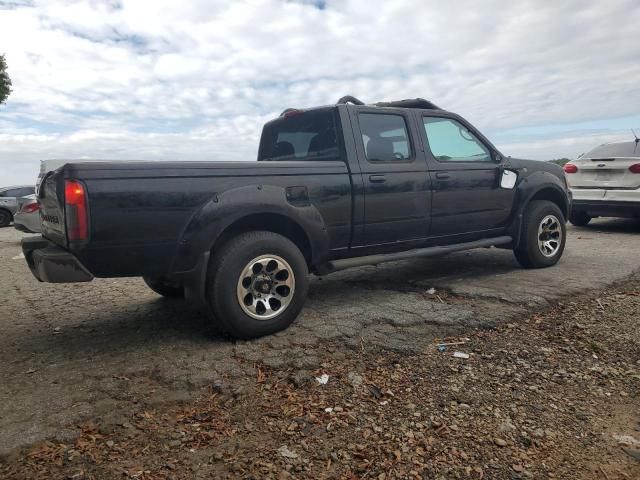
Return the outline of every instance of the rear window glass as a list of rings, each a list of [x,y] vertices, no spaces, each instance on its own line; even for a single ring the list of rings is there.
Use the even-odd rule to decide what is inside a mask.
[[[336,122],[333,108],[292,114],[286,117],[282,117],[266,124],[262,134],[258,156],[258,161],[313,160],[331,160],[340,159]]]
[[[608,144],[601,145],[590,151],[583,156],[585,158],[605,158],[628,157],[636,157],[640,158],[640,143],[636,143],[634,140],[629,142],[625,142]]]
[[[30,195],[34,193],[34,187],[19,187],[21,188],[10,189],[5,191],[3,196],[8,197],[20,197]]]

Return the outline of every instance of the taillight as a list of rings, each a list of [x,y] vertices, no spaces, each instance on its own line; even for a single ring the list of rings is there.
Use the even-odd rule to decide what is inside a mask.
[[[82,241],[88,239],[88,218],[86,194],[85,189],[83,184],[74,180],[65,180],[65,213],[68,241]]]
[[[636,174],[640,173],[640,163],[637,163],[630,166],[629,169],[630,172]]]
[[[570,174],[577,173],[578,169],[576,165],[571,163],[566,163],[563,168],[565,173]]]
[[[26,213],[33,213],[39,210],[39,204],[36,202],[32,202],[34,203],[29,203],[22,206],[21,211],[21,212]]]

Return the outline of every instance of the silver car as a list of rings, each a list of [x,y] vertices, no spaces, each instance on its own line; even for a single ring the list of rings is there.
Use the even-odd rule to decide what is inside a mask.
[[[564,169],[568,183],[573,196],[572,207],[569,219],[574,225],[586,226],[593,217],[629,217],[640,218],[640,138],[633,141],[619,142],[600,145],[577,159],[565,164]]]
[[[14,216],[14,228],[25,233],[41,233],[41,222],[38,202],[35,194],[18,199],[18,210]]]
[[[18,207],[18,199],[35,193],[35,187],[23,185],[24,186],[16,186],[0,188],[0,227],[7,227],[13,220],[14,215],[17,211]]]

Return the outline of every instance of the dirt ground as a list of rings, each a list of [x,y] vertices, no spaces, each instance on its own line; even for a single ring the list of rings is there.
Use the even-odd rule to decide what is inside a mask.
[[[638,330],[640,279],[628,277],[640,268],[638,228],[633,222],[607,221],[586,229],[571,229],[566,257],[552,270],[526,271],[517,267],[509,252],[493,249],[352,270],[313,281],[308,308],[290,330],[261,340],[235,343],[217,336],[201,313],[187,310],[182,303],[160,300],[137,279],[100,280],[82,285],[51,285],[35,283],[19,255],[19,233],[0,229],[0,437],[0,477],[41,478],[210,478],[263,477],[333,478],[639,478],[637,453],[640,371]],[[434,345],[447,337],[465,343],[440,352]],[[452,358],[455,349],[470,354],[470,359]],[[325,373],[330,377],[325,386],[314,379]]]

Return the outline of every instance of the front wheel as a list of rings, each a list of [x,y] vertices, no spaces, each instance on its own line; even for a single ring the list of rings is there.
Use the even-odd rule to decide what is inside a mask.
[[[265,231],[259,231],[242,234],[225,244],[220,251],[216,253],[209,267],[207,286],[208,304],[219,326],[226,332],[236,338],[253,338],[277,332],[286,328],[293,322],[301,310],[306,299],[308,288],[308,270],[305,258],[295,244],[282,235]]]
[[[520,244],[514,251],[517,260],[524,268],[542,268],[555,265],[562,256],[566,241],[566,229],[564,217],[559,207],[550,201],[538,200],[531,202],[525,212]]]

